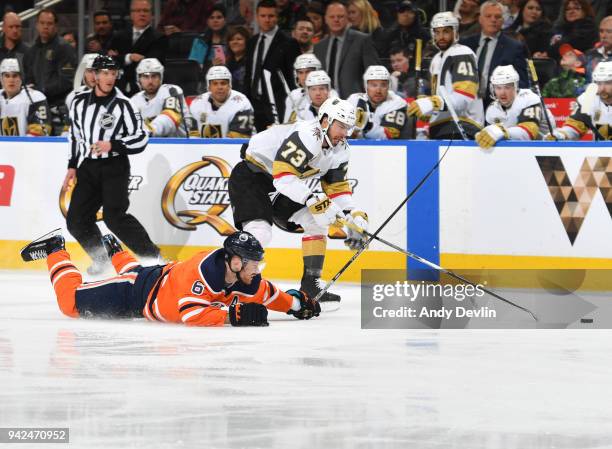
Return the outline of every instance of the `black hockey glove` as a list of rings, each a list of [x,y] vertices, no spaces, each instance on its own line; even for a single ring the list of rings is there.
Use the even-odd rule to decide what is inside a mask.
[[[267,316],[268,314],[267,308],[261,304],[255,303],[243,303],[237,302],[229,306],[229,312],[230,324],[233,326],[268,326]]]
[[[290,309],[287,313],[301,320],[307,320],[313,317],[319,316],[321,309],[319,302],[314,300],[308,296],[305,292],[292,289],[285,291],[289,294],[296,298],[300,301],[300,309],[297,311]]]

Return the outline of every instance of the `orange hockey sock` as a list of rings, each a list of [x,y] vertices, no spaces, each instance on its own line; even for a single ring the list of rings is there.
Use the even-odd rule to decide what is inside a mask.
[[[118,274],[122,274],[140,265],[140,263],[127,251],[121,251],[112,256],[112,263],[117,273]]]
[[[76,290],[82,283],[82,277],[79,271],[73,264],[67,251],[61,250],[49,255],[47,259],[47,264],[50,275],[50,279],[56,294],[59,307],[62,312],[67,316],[75,318],[79,316],[75,302],[75,294]]]

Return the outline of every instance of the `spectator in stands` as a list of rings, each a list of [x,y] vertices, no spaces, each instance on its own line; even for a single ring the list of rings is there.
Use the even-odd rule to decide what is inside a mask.
[[[139,91],[136,81],[135,68],[143,58],[157,58],[163,65],[165,61],[165,55],[167,48],[167,41],[163,34],[155,30],[152,26],[153,17],[152,12],[152,6],[150,0],[131,0],[130,15],[132,26],[116,34],[112,40],[108,54],[116,58],[123,70],[123,76],[117,81],[117,85],[125,94],[132,95]]]
[[[523,38],[531,54],[535,58],[548,58],[549,43],[552,36],[552,26],[548,18],[544,16],[541,0],[521,0],[519,13],[516,19],[508,30],[516,33]]]
[[[314,24],[305,16],[297,21],[292,32],[292,36],[298,43],[303,54],[304,53],[313,53],[313,43],[312,41],[314,33]]]
[[[281,122],[284,116],[285,100],[287,93],[283,83],[279,76],[280,71],[291,89],[295,88],[295,83],[293,79],[293,63],[296,57],[301,54],[297,41],[284,35],[277,25],[278,18],[275,0],[260,0],[256,9],[256,19],[260,32],[249,40],[247,44],[246,70],[245,81],[247,92],[255,113],[255,126],[258,132],[265,130],[271,124]],[[270,74],[270,84],[267,83],[264,70]],[[271,101],[272,99],[276,107],[272,108]]]
[[[419,95],[430,95],[429,90],[429,84],[426,73],[422,73],[421,90],[419,93],[419,85],[416,72],[410,69],[410,62],[408,50],[402,47],[395,47],[390,50],[390,61],[392,70],[390,84],[390,89],[399,95],[404,98],[415,98]]]
[[[9,12],[3,15],[3,32],[0,36],[0,62],[6,58],[15,58],[22,64],[24,54],[27,52],[28,48],[22,41],[22,22],[18,15],[13,12]]]
[[[110,14],[106,11],[101,10],[94,12],[93,21],[93,25],[94,33],[90,35],[86,38],[86,48],[87,52],[92,53],[106,54],[110,48],[114,33],[113,32],[113,26]]]
[[[550,98],[576,98],[584,91],[586,83],[585,72],[586,59],[584,53],[572,47],[568,44],[563,44],[560,48],[561,59],[560,64],[563,69],[559,76],[550,80],[544,87],[542,91],[542,96]]]
[[[203,32],[206,28],[206,19],[210,14],[214,1],[212,0],[168,0],[162,12],[160,20],[157,29],[162,32],[167,36],[179,32]]]
[[[569,44],[574,48],[584,52],[593,47],[597,40],[597,27],[594,20],[594,13],[591,5],[588,0],[564,0],[562,8],[562,17],[560,23],[553,29],[553,36],[551,40],[551,56],[557,60],[560,58],[559,48],[565,43]]]
[[[245,78],[246,70],[245,61],[247,43],[251,36],[251,34],[248,29],[242,26],[237,26],[229,30],[227,35],[228,51],[228,59],[226,65],[232,75],[232,87],[233,89],[242,93],[246,93]]]
[[[489,81],[490,75],[497,66],[504,65],[513,65],[520,77],[519,88],[529,88],[526,60],[528,53],[526,45],[502,33],[503,19],[503,6],[497,0],[488,0],[483,3],[480,10],[479,21],[482,30],[480,34],[461,39],[460,42],[473,50],[476,54],[478,72],[480,76],[479,97],[483,98],[485,109],[491,101]]]
[[[37,16],[36,25],[38,36],[34,44],[24,55],[25,84],[32,85],[46,96],[48,102],[51,107],[63,104],[65,97],[72,89],[72,82],[77,63],[76,51],[57,34],[57,15],[53,10],[45,8],[41,10]]]
[[[480,13],[480,0],[458,0],[453,11],[456,16],[459,17],[459,33],[460,37],[467,37],[479,33],[480,31],[479,17]]]
[[[516,20],[519,16],[520,8],[519,4],[519,0],[501,0],[501,3],[505,6],[504,17],[504,23],[502,28],[505,30],[511,26]]]
[[[363,88],[362,76],[368,66],[380,64],[378,55],[370,36],[350,28],[349,26],[346,7],[339,0],[332,0],[328,5],[326,10],[325,19],[330,35],[315,45],[314,52],[317,57],[322,63],[324,68],[332,80],[332,87],[335,88],[341,98],[347,98],[353,93],[360,92]]]
[[[189,58],[198,62],[203,69],[203,73],[206,73],[211,66],[220,65],[225,65],[227,52],[226,41],[227,30],[226,25],[226,8],[221,4],[215,4],[212,8],[206,22],[207,24],[207,29],[202,35],[194,40]]]
[[[424,44],[431,40],[431,36],[429,31],[421,22],[421,16],[418,12],[415,4],[409,0],[404,0],[397,5],[396,14],[396,24],[387,31],[384,54],[383,52],[380,57],[387,57],[389,53],[388,49],[395,47],[405,48],[406,53],[410,58],[414,53],[417,39],[422,39]]]
[[[324,13],[323,6],[319,2],[315,0],[310,3],[307,9],[307,16],[313,24],[314,32],[312,40],[313,44],[316,44],[327,35],[327,32],[324,21]]]
[[[587,76],[587,81],[591,83],[592,77],[592,73],[599,62],[612,60],[612,16],[607,16],[600,21],[599,32],[600,41],[594,46],[596,47],[587,51],[585,55],[587,61],[586,66]]]
[[[74,32],[70,31],[67,31],[63,33],[62,32],[61,36],[64,40],[66,42],[73,47],[76,52],[77,46],[77,39]]]
[[[385,50],[385,33],[381,25],[376,12],[368,0],[349,0],[347,7],[347,16],[352,28],[366,34],[370,35],[379,55],[386,57]]]
[[[304,5],[299,2],[288,0],[276,0],[278,12],[278,25],[281,30],[285,32],[290,32],[294,28],[297,21],[306,14],[306,9]]]

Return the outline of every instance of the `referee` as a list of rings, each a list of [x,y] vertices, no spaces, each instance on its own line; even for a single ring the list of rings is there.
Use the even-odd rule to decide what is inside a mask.
[[[102,205],[104,221],[111,232],[115,234],[138,256],[158,258],[159,251],[139,221],[127,212],[129,206],[128,189],[130,166],[128,155],[143,152],[148,142],[148,134],[144,131],[141,116],[126,97],[114,86],[119,74],[119,66],[110,56],[97,56],[92,67],[97,75],[95,88],[77,94],[71,104],[70,113],[71,124],[69,138],[71,145],[71,155],[62,190],[76,182],[67,216],[67,228],[93,260],[93,264],[87,271],[92,275],[102,273],[109,265],[109,260],[101,241],[102,235],[96,223],[96,214]]]

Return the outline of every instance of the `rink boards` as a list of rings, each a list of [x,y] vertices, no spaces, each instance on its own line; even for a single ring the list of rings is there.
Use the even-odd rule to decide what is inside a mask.
[[[612,229],[611,144],[588,142],[562,143],[505,143],[490,151],[482,151],[473,145],[454,142],[440,166],[381,233],[384,238],[442,265],[454,268],[611,268],[612,239],[608,238]],[[131,157],[130,210],[144,225],[167,258],[185,258],[199,250],[217,247],[234,228],[227,193],[227,177],[239,158],[241,140],[175,139],[153,139],[144,153]],[[17,250],[28,240],[57,227],[65,228],[64,213],[69,204],[69,195],[60,194],[60,186],[65,175],[69,150],[63,138],[0,138],[0,269],[32,269],[18,260]],[[373,228],[381,224],[445,152],[449,142],[423,141],[383,142],[354,141],[348,176],[354,188],[355,201],[367,211]],[[272,278],[296,279],[301,273],[301,237],[276,229],[267,256],[266,275]],[[376,242],[342,278],[346,281],[358,281],[360,268],[404,268],[407,263],[404,256]],[[352,255],[344,249],[341,230],[333,230],[329,235],[325,277],[331,277]],[[80,266],[86,266],[89,261],[67,233],[69,249]],[[422,268],[410,259],[407,266]]]

